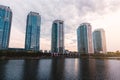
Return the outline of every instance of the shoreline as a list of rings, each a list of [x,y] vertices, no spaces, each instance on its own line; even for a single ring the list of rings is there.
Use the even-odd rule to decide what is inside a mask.
[[[103,54],[105,53],[97,54],[99,53],[89,54],[82,54],[76,53],[62,54],[59,53],[59,54],[46,53],[40,52],[24,51],[13,51],[5,50],[1,50],[0,53],[0,60],[10,60],[17,59],[15,60],[26,59],[35,59],[33,60],[45,59],[60,58],[71,58],[75,59],[73,58],[86,59],[107,59],[114,60],[112,59],[116,60],[120,60],[120,53],[109,53]]]
[[[49,56],[48,58],[48,56],[34,57],[24,57],[26,56],[18,57],[8,57],[2,56],[4,57],[0,57],[0,60],[28,60],[26,59],[31,60],[35,60],[46,59],[59,58],[57,59],[64,58],[71,58],[76,59],[74,58],[85,59],[102,59],[102,60],[106,59],[111,60],[120,60],[120,57],[95,57],[91,56],[87,57],[81,57],[83,56],[79,57],[75,57],[69,56],[70,57],[60,56],[56,56],[52,57],[54,56]]]

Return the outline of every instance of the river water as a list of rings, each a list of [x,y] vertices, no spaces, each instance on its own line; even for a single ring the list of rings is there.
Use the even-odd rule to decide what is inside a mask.
[[[31,60],[0,60],[0,80],[120,80],[120,60],[108,60],[92,59],[88,59],[70,58],[52,58],[54,59],[49,59]]]

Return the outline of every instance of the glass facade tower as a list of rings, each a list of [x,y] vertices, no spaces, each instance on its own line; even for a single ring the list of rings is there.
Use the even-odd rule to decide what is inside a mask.
[[[30,12],[27,17],[26,31],[25,44],[25,48],[26,50],[39,51],[40,39],[40,30],[41,18],[39,14],[39,13],[34,12]]]
[[[102,29],[97,29],[93,32],[93,36],[94,48],[94,52],[97,53],[106,53],[107,52],[106,47],[106,42],[105,31]]]
[[[9,45],[10,32],[11,28],[12,16],[12,12],[10,8],[6,6],[0,5],[0,49],[7,49]]]
[[[60,20],[55,20],[52,25],[52,36],[51,45],[51,49],[52,53],[58,53],[63,54],[64,52],[64,22]]]
[[[93,45],[92,36],[91,25],[88,23],[83,23],[78,27],[77,32],[77,41],[78,51],[81,55],[82,54],[94,53],[93,49]]]

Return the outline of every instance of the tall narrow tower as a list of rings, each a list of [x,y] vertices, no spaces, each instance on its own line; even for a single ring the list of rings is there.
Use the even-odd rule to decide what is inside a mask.
[[[10,32],[11,28],[12,16],[12,12],[10,8],[6,6],[0,5],[0,49],[4,49],[8,48],[9,44]]]
[[[107,52],[106,47],[106,42],[105,31],[102,29],[97,29],[93,32],[93,36],[94,48],[94,52],[97,53],[106,53]]]
[[[25,48],[26,50],[39,51],[40,39],[40,30],[41,18],[39,14],[39,13],[34,12],[30,12],[27,17],[27,20],[26,31],[25,44]]]
[[[77,32],[77,39],[78,51],[81,55],[82,54],[94,53],[93,48],[92,34],[91,25],[88,23],[83,23],[78,27]]]
[[[52,25],[52,36],[51,45],[51,49],[52,53],[58,53],[63,54],[64,52],[64,22],[61,20],[55,20]]]

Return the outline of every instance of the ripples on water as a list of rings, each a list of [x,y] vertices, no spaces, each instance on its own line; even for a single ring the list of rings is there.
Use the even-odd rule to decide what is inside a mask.
[[[0,80],[120,80],[120,61],[118,60],[104,60],[86,59],[77,59],[79,58],[74,59],[70,58],[65,58],[67,59],[62,58],[56,59],[58,58],[52,58],[54,59],[49,59],[31,60],[1,60],[0,63]]]

